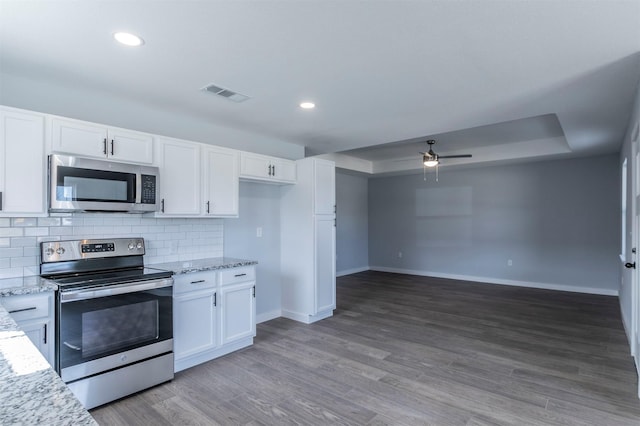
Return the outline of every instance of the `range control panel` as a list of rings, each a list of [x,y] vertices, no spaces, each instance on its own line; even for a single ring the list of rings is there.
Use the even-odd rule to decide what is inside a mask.
[[[113,239],[104,239],[60,241],[41,242],[41,263],[58,262],[94,258],[100,258],[122,256],[145,255],[145,246],[143,238],[117,238]]]

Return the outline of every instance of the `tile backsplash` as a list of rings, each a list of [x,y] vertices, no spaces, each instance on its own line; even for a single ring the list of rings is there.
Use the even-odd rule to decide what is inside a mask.
[[[146,215],[110,213],[76,213],[57,216],[38,218],[0,218],[0,279],[39,274],[39,242],[46,241],[92,238],[127,237],[144,237],[146,245],[145,264],[196,259],[207,257],[223,257],[223,220],[206,218],[156,218]]]

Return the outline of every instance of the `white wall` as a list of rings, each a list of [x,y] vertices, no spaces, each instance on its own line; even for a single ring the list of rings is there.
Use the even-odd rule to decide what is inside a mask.
[[[190,116],[179,110],[163,110],[152,104],[142,103],[134,98],[118,97],[108,92],[84,89],[79,86],[65,86],[0,72],[0,104],[44,113],[57,115],[166,136],[291,159],[298,159],[304,157],[304,147],[271,137],[215,124],[215,117],[208,117],[205,112],[199,117]]]
[[[225,236],[224,241],[224,256],[229,257],[235,257],[254,260],[258,261],[256,289],[256,311],[258,323],[280,316],[281,306],[280,261],[280,186],[248,182],[241,182],[239,204],[240,218],[224,219]],[[262,237],[257,236],[257,227],[262,228]]]
[[[621,276],[619,295],[622,317],[629,340],[631,341],[630,333],[632,329],[631,325],[632,317],[632,270],[623,267],[625,261],[640,263],[640,258],[632,254],[631,250],[634,245],[632,238],[632,231],[634,218],[635,204],[633,194],[633,170],[640,166],[636,164],[633,157],[634,145],[636,151],[640,142],[640,136],[638,136],[638,127],[640,124],[640,84],[636,90],[635,101],[629,121],[621,151],[620,158],[620,168],[622,171],[622,163],[627,159],[627,183],[628,192],[627,190],[626,239],[626,246],[623,254],[624,260],[620,262]]]
[[[336,222],[336,272],[337,276],[368,270],[369,266],[368,255],[368,177],[348,173],[336,169],[336,205],[337,209]]]
[[[0,218],[0,278],[8,278],[35,275],[39,275],[39,243],[43,241],[67,240],[80,238],[141,237],[145,238],[146,247],[145,264],[223,256],[223,221],[219,219],[177,219],[157,218],[147,215],[112,213],[75,213],[57,217],[35,218]]]
[[[478,281],[615,295],[618,291],[620,276],[619,263],[620,239],[620,187],[618,155],[466,169],[441,169],[438,183],[431,172],[425,182],[422,175],[414,175],[369,179],[369,261],[372,268]]]

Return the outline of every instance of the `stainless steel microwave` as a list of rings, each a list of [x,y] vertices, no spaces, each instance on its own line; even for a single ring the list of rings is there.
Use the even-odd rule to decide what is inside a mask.
[[[159,169],[156,167],[114,162],[62,155],[49,155],[49,212],[102,211],[140,213],[157,211],[159,202]]]

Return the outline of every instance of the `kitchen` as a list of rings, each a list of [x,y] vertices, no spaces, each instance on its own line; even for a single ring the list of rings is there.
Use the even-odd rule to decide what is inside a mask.
[[[295,183],[274,180],[273,174],[282,172],[282,166],[312,154],[277,131],[261,132],[260,118],[269,116],[269,110],[262,115],[253,110],[262,101],[258,86],[269,86],[263,82],[248,89],[241,84],[248,68],[235,64],[236,76],[198,76],[203,83],[189,94],[197,99],[199,112],[192,116],[176,107],[161,94],[154,94],[150,103],[137,102],[138,87],[128,86],[129,95],[117,94],[108,83],[114,74],[102,69],[94,63],[77,66],[77,74],[52,72],[50,80],[34,76],[34,72],[48,55],[42,50],[21,62],[7,60],[3,65],[1,104],[9,106],[9,114],[24,114],[41,123],[41,145],[31,152],[39,152],[42,163],[4,162],[6,176],[23,176],[22,183],[32,180],[27,189],[19,189],[26,204],[16,207],[7,198],[2,207],[29,214],[9,213],[0,218],[2,253],[0,272],[3,278],[14,279],[39,273],[39,242],[51,239],[142,237],[145,241],[144,265],[179,261],[185,263],[203,257],[230,257],[256,261],[256,322],[261,323],[287,314],[281,296],[288,284],[280,280],[285,251],[294,249],[284,236],[281,219],[287,212],[283,193],[300,184],[298,175]],[[63,147],[65,140],[58,138],[61,123],[72,123],[85,129],[98,128],[107,133],[107,147],[102,137],[96,138],[96,150],[111,152],[110,142],[123,134],[129,140],[136,139],[143,147],[135,155],[148,156],[142,162],[166,169],[160,180],[160,191],[171,191],[170,195],[179,201],[165,203],[165,211],[140,216],[120,213],[64,213],[48,214],[45,164],[48,153],[81,155],[72,147]],[[237,167],[237,189],[232,192],[238,199],[229,203],[233,209],[209,213],[218,207],[206,198],[206,173],[211,169],[203,165],[209,152],[223,156],[231,150],[238,154],[238,161],[220,161],[216,167]],[[145,43],[141,49],[122,50],[110,40],[100,45],[124,74],[136,75],[136,69],[141,63],[135,52],[155,52],[160,42],[144,32]],[[298,109],[295,103],[306,99],[290,94],[294,112],[284,120],[303,139],[328,111],[321,106],[314,111]],[[201,90],[212,81],[257,97],[237,104]],[[242,165],[243,158],[268,158],[259,182]],[[272,67],[282,62],[276,51],[267,48],[261,52],[249,49],[257,56],[270,52],[274,60],[265,64],[264,75],[278,74]],[[437,133],[440,129],[423,124],[419,131],[403,125],[406,137]],[[242,115],[258,117],[257,123],[226,127],[241,120],[230,111],[246,108]],[[5,16],[24,24],[22,15],[3,2]],[[98,75],[108,76],[102,86],[90,86],[83,76]],[[410,260],[411,253],[402,247],[393,247],[393,258]],[[332,152],[331,136],[314,147],[317,152]],[[499,121],[489,117],[478,117],[466,123],[464,127]],[[122,12],[101,5],[106,21]],[[39,4],[34,13],[55,13],[49,6]],[[208,114],[219,114],[216,121],[197,119]],[[381,125],[374,130],[380,133],[380,143],[385,142],[384,130]],[[150,71],[147,75],[151,85],[159,86]],[[62,57],[72,61],[73,48]],[[367,263],[344,269],[366,269]],[[323,81],[324,73],[315,74],[315,81]],[[15,38],[7,38],[14,47],[20,44]],[[262,28],[255,18],[250,21],[257,29]],[[222,32],[234,33],[232,28],[218,28]],[[628,101],[626,94],[619,97],[621,103]],[[121,155],[117,143],[113,155]],[[24,146],[16,152],[24,158]],[[89,35],[98,32],[82,27]],[[348,116],[347,111],[339,110],[338,115]],[[461,124],[451,124],[450,128],[462,128]],[[186,44],[185,52],[194,47]],[[474,150],[474,159],[481,155]],[[322,211],[329,216],[334,212]]]

